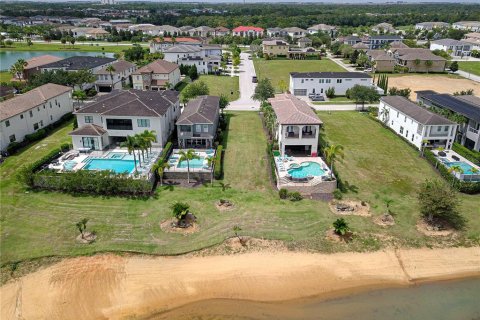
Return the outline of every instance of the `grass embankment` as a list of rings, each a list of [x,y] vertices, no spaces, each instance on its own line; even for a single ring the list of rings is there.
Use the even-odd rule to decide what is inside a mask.
[[[475,75],[480,76],[480,62],[458,62],[459,66],[459,69],[466,72],[471,73]]]
[[[207,85],[209,89],[209,94],[216,96],[225,95],[231,101],[237,100],[239,97],[239,77],[237,76],[233,77],[227,76],[203,75],[200,75],[197,81],[204,81]],[[189,85],[180,88],[181,91]]]
[[[290,72],[344,72],[345,70],[337,64],[329,59],[324,58],[321,60],[273,60],[255,59],[253,60],[257,76],[260,78],[269,78],[276,89],[279,90],[279,83],[283,80],[288,87],[289,83],[289,76]]]
[[[131,47],[130,45],[118,45],[112,44],[108,45],[99,43],[87,44],[82,44],[78,42],[73,46],[71,44],[51,43],[34,43],[30,46],[23,42],[18,42],[8,47],[0,48],[0,52],[3,51],[64,51],[87,52],[108,52],[112,53],[121,52]]]
[[[0,82],[10,82],[12,78],[12,74],[10,72],[6,71],[0,71]]]
[[[414,229],[418,216],[416,201],[417,186],[427,177],[437,176],[431,167],[400,139],[366,116],[352,112],[319,113],[325,124],[327,137],[330,141],[344,145],[346,154],[345,162],[338,165],[343,179],[359,188],[358,193],[350,193],[346,196],[370,201],[374,214],[384,213],[385,209],[381,198],[386,195],[394,199],[393,208],[398,225],[387,229],[374,225],[369,217],[346,217],[356,235],[351,243],[333,243],[325,239],[325,234],[337,217],[329,211],[326,203],[305,199],[298,202],[279,200],[268,179],[268,164],[265,151],[266,141],[258,114],[254,112],[229,112],[229,124],[224,163],[225,173],[223,182],[231,186],[223,192],[219,184],[190,189],[175,187],[159,188],[155,197],[147,200],[77,195],[25,190],[16,177],[19,168],[24,164],[34,161],[62,142],[70,141],[68,133],[72,128],[71,124],[64,126],[45,139],[32,145],[22,152],[6,159],[0,167],[1,224],[0,261],[8,270],[11,262],[47,256],[73,256],[105,251],[133,251],[154,254],[180,254],[216,244],[233,235],[232,226],[239,225],[242,229],[241,234],[261,238],[284,240],[291,248],[304,248],[322,252],[375,250],[392,241],[401,246],[435,245],[439,240],[422,236]],[[197,214],[200,230],[187,236],[163,232],[158,224],[171,217],[170,205],[176,201],[184,201],[190,204],[192,213]],[[463,244],[464,236],[480,238],[480,222],[477,218],[479,196],[462,196],[462,211],[469,220],[468,229],[448,244]],[[74,224],[83,218],[89,218],[88,229],[98,232],[97,241],[89,245],[78,244],[75,239],[78,233]],[[230,200],[236,205],[233,210],[219,213],[214,204],[221,198]]]

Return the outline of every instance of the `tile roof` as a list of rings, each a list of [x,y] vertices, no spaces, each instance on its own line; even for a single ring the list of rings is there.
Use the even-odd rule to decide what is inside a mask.
[[[69,133],[69,135],[88,136],[101,136],[107,132],[106,130],[99,126],[94,124],[87,124],[74,130]]]
[[[131,89],[126,91],[120,90],[116,90],[110,93],[100,97],[94,102],[87,104],[86,106],[75,112],[75,114],[96,114],[118,116],[134,116],[159,117],[165,114],[169,108],[177,102],[179,93],[171,90],[155,91],[144,91]]]
[[[294,96],[290,94],[276,94],[274,98],[267,99],[272,106],[277,118],[277,121],[281,124],[289,125],[292,124],[309,124],[316,125],[323,123],[312,109],[305,101],[301,100]]]
[[[432,53],[429,49],[415,48],[399,48],[401,49],[397,49],[391,50],[395,53],[393,54],[398,54],[399,59],[406,61],[409,60],[417,60],[417,59],[421,60],[442,61],[446,61],[446,59],[442,57],[436,55]]]
[[[316,24],[318,25],[314,25],[308,28],[308,30],[321,30],[325,31],[328,30],[332,30],[336,28],[333,26],[328,25],[324,24]]]
[[[414,103],[408,99],[402,96],[385,96],[380,99],[393,108],[401,112],[421,124],[426,125],[446,125],[455,124],[454,122],[449,120],[418,105]]]
[[[179,118],[176,123],[181,125],[202,124],[214,124],[218,116],[220,98],[217,96],[200,96],[195,99],[188,102]]]
[[[113,74],[123,72],[133,67],[135,67],[137,66],[133,63],[123,60],[118,60],[118,61],[112,64],[112,65],[115,69],[115,72],[114,70]],[[101,69],[93,73],[96,74],[110,74],[110,72],[106,70],[107,68],[106,66]]]
[[[0,102],[0,120],[4,120],[29,110],[33,108],[42,104],[48,100],[64,93],[72,91],[71,87],[70,87],[49,83],[31,90],[23,94],[14,97],[6,101]]]
[[[73,70],[90,69],[114,62],[117,59],[113,58],[100,57],[84,56],[74,56],[68,58],[51,63],[42,66],[42,69],[58,69]]]
[[[286,41],[282,40],[265,40],[261,43],[264,45],[279,46],[289,46],[289,45]]]
[[[355,44],[351,47],[354,49],[367,49],[369,48],[368,45],[365,44],[361,42]]]
[[[175,39],[175,43],[188,43],[201,44],[201,42],[200,40],[188,37],[176,37]],[[173,42],[171,37],[164,37],[163,40],[163,42]],[[162,42],[160,37],[158,37],[153,40],[158,43]]]
[[[200,46],[184,45],[177,45],[173,46],[168,48],[169,49],[164,50],[164,53],[189,53],[200,52],[201,50]]]
[[[296,72],[291,72],[290,75],[293,78],[371,78],[371,76],[367,74],[359,72],[308,72],[304,73]]]
[[[44,65],[62,60],[62,58],[56,56],[50,55],[41,55],[43,56],[39,56],[26,60],[27,64],[27,66],[23,69],[27,70],[39,67]]]
[[[259,27],[247,26],[240,26],[235,28],[231,31],[236,32],[245,32],[249,31],[264,32],[264,29]]]
[[[168,74],[179,68],[177,64],[163,60],[159,59],[152,62],[139,69],[135,72],[133,74],[151,73],[160,74]]]
[[[432,43],[435,44],[447,46],[452,46],[463,45],[467,44],[465,42],[453,39],[452,39],[446,38],[448,39],[441,39],[433,41]]]

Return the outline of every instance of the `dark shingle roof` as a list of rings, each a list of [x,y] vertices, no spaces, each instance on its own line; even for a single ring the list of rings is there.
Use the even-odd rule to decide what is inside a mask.
[[[217,96],[200,96],[195,99],[190,101],[189,101],[176,123],[181,125],[202,124],[211,124],[215,123],[218,114],[220,98]]]
[[[169,90],[161,91],[144,91],[132,89],[131,90],[125,91],[116,90],[106,95],[100,97],[94,102],[87,105],[83,108],[77,111],[76,114],[95,114],[119,116],[135,116],[158,117],[164,115],[170,107],[178,101],[178,92]]]
[[[296,72],[291,72],[290,75],[293,78],[371,78],[371,76],[367,74],[359,72],[308,72],[304,73]]]
[[[94,124],[88,124],[76,129],[69,133],[69,135],[90,136],[101,136],[107,132],[106,130],[99,126]]]
[[[401,96],[386,96],[381,98],[385,103],[413,119],[419,123],[425,125],[448,125],[455,123],[412,102],[406,98]]]
[[[44,65],[40,68],[52,69],[56,69],[65,68],[65,70],[73,70],[90,69],[104,65],[116,61],[116,58],[97,57],[87,56],[74,56],[58,61]]]
[[[480,122],[480,98],[473,96],[454,96],[447,94],[437,94],[422,94],[421,97],[423,99],[431,102],[436,106],[447,109],[464,116],[475,121]]]

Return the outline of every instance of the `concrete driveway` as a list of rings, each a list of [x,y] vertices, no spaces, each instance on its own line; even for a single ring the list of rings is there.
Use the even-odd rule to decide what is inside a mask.
[[[238,100],[231,102],[227,108],[227,110],[239,110],[237,111],[259,110],[260,103],[251,99],[251,97],[254,93],[256,85],[255,83],[252,83],[252,77],[256,75],[254,66],[253,61],[248,59],[249,53],[242,52],[240,56],[241,58],[241,62],[239,66],[239,85],[240,97]]]

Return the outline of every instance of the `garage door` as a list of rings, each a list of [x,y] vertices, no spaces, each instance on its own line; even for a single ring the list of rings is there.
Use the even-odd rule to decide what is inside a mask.
[[[295,89],[294,91],[294,95],[297,96],[306,96],[307,94],[307,89]]]

